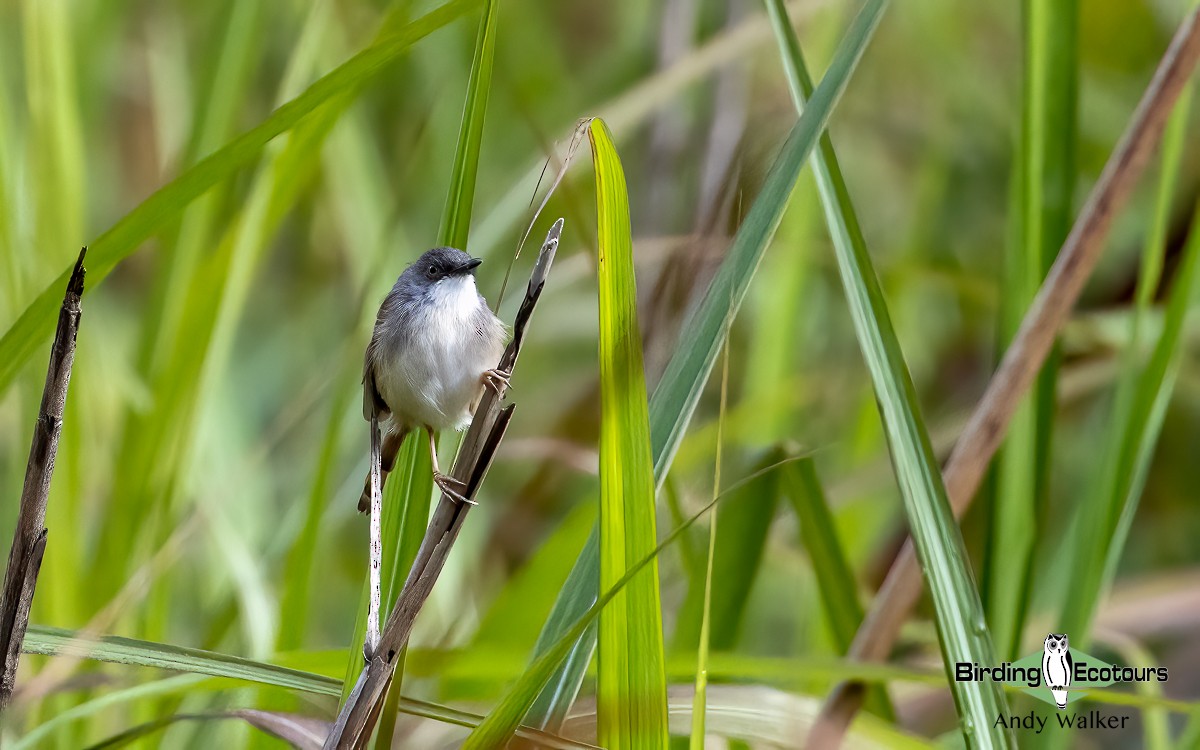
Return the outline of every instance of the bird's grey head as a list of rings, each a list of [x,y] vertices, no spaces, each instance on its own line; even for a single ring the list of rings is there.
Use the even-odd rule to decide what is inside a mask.
[[[450,247],[438,247],[427,251],[401,275],[407,281],[419,288],[430,287],[445,279],[467,276],[473,274],[482,261],[472,257],[466,252]]]

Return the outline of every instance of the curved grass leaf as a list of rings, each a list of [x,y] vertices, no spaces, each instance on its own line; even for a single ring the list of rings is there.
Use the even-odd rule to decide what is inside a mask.
[[[260,124],[230,142],[151,195],[88,245],[93,288],[120,262],[150,237],[178,218],[188,204],[256,157],[268,142],[294,127],[317,108],[346,89],[367,81],[415,42],[449,23],[476,5],[481,0],[452,0],[444,5],[385,36],[309,86],[302,94],[278,108]],[[70,269],[65,269],[25,310],[0,340],[0,394],[6,392],[21,367],[25,364],[52,329],[59,290],[65,285]]]
[[[637,301],[627,189],[622,165],[605,123],[596,118],[588,129],[595,169],[598,218],[599,349],[601,412],[599,448],[600,464],[600,587],[607,590],[626,573],[630,565],[656,546],[655,491],[640,330],[637,317]],[[652,561],[600,614],[598,638],[598,736],[600,744],[611,749],[666,747],[668,737],[662,623],[657,563]]]
[[[1007,709],[1001,688],[992,682],[959,682],[953,679],[953,665],[958,662],[994,663],[994,653],[963,541],[951,509],[918,402],[859,224],[828,135],[823,136],[812,162],[857,338],[870,374],[911,531],[933,599],[944,665],[962,722],[964,737],[971,747],[1008,747],[1013,743],[1010,732],[995,727],[995,718]],[[796,106],[802,111],[817,101],[796,37],[780,0],[765,0],[774,20],[782,59]],[[867,3],[878,12],[885,3]]]
[[[333,678],[221,653],[114,636],[103,636],[98,639],[80,638],[73,631],[37,625],[30,627],[22,646],[23,653],[54,656],[58,655],[220,677],[323,695],[340,696],[341,682]]]
[[[677,347],[650,400],[649,409],[655,484],[661,486],[723,342],[727,323],[734,317],[770,240],[778,226],[800,174],[878,24],[885,4],[884,0],[869,0],[847,31],[831,63],[828,72],[786,140],[696,312],[684,324]],[[557,606],[543,628],[543,635],[566,632],[567,626],[582,614],[582,607],[595,599],[595,578],[588,575],[598,565],[594,551],[589,547],[580,554],[559,599],[576,601],[575,607]],[[547,689],[553,694],[573,694],[582,678],[580,671],[561,671]],[[585,668],[595,643],[591,637],[581,638],[569,661],[578,670]],[[539,645],[557,642],[557,638],[539,638]],[[547,718],[539,715],[529,718],[534,725]]]

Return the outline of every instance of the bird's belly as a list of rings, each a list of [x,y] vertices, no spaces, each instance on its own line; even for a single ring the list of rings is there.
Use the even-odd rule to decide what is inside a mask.
[[[491,352],[485,352],[473,330],[465,331],[459,326],[443,326],[439,336],[418,335],[390,352],[391,365],[379,369],[384,378],[376,380],[383,399],[392,407],[395,421],[412,426],[429,426],[437,430],[449,428],[463,429],[470,420],[472,409],[481,389],[481,374],[495,363],[485,359]]]

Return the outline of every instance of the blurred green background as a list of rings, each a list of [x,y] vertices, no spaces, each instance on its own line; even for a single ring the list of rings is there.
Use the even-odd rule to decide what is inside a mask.
[[[343,678],[365,578],[367,522],[354,510],[367,462],[367,430],[359,409],[361,358],[378,303],[406,264],[435,243],[451,173],[479,14],[474,10],[417,43],[339,108],[317,110],[302,140],[278,141],[170,219],[141,249],[89,286],[47,522],[50,534],[31,622],[235,654]],[[707,285],[796,116],[766,13],[752,0],[664,0],[660,3],[502,0],[468,250],[484,259],[479,288],[493,303],[524,227],[544,160],[563,153],[576,120],[598,114],[612,128],[628,179],[647,382],[651,389],[673,351],[678,327]],[[28,0],[0,3],[0,330],[7,330],[88,243],[164,184],[245,130],[372,40],[389,9],[379,2]],[[1006,261],[1020,229],[1017,191],[1026,35],[1020,3],[923,0],[896,4],[885,17],[829,126],[938,455],[944,458],[998,361],[1016,288]],[[562,248],[513,381],[516,417],[449,565],[416,625],[404,694],[484,712],[520,670],[596,516],[598,405],[594,186],[583,151],[530,235],[533,248],[555,216],[567,218]],[[815,187],[805,172],[730,334],[729,397],[723,437],[725,487],[782,456],[811,451],[864,603],[869,602],[907,528],[872,390],[855,338]],[[1010,657],[1038,650],[1068,591],[1073,519],[1095,502],[1142,254],[1156,209],[1157,157],[1110,236],[1102,261],[1064,333],[1040,439],[1045,472],[1033,545],[1028,625]],[[796,519],[779,480],[754,483],[754,511],[731,517],[727,551],[716,558],[712,681],[730,689],[708,698],[786,718],[810,713],[844,670]],[[1128,664],[1138,652],[1170,669],[1167,697],[1200,701],[1200,466],[1200,328],[1185,326],[1179,372],[1111,592],[1100,600],[1089,651]],[[1184,10],[1176,0],[1078,2],[1076,115],[1066,134],[1066,194],[1074,217],[1118,138]],[[329,717],[333,702],[213,680],[130,700],[52,727],[38,746],[78,748],[161,716],[259,705]],[[19,697],[6,731],[10,739],[116,691],[165,679],[149,668],[25,657],[21,678],[41,691]],[[928,738],[954,732],[957,719],[941,675],[931,614],[926,606],[905,631],[900,657],[909,673],[887,677],[901,729]],[[691,684],[698,626],[695,560],[703,562],[708,535],[703,521],[659,559],[670,683]],[[42,339],[0,399],[0,534],[10,538],[49,346]],[[715,372],[660,496],[659,535],[712,496],[721,370]],[[1177,187],[1167,203],[1164,273],[1153,299],[1164,301],[1184,250],[1200,180],[1200,126],[1185,120]],[[856,6],[841,0],[801,0],[788,5],[814,74],[820,75]],[[987,603],[997,504],[1009,497],[995,471],[963,526]],[[1147,722],[1137,708],[1109,708],[1135,717],[1126,732],[1083,732],[1069,742],[1080,747],[1140,747],[1187,730],[1179,712]],[[248,726],[219,721],[172,724],[144,746],[222,747],[264,742]],[[437,747],[461,739],[461,729],[402,716],[403,747]],[[515,264],[500,315],[510,322],[534,253],[528,246]],[[400,0],[399,18],[417,18],[435,4]],[[775,744],[729,730],[755,747]]]

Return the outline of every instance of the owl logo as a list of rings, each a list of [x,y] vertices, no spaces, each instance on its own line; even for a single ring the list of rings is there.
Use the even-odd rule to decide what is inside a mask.
[[[1067,702],[1067,692],[1071,683],[1073,668],[1072,658],[1069,649],[1068,638],[1066,634],[1055,634],[1051,633],[1045,639],[1042,663],[1042,677],[1045,684],[1050,690],[1058,709],[1065,709]]]

